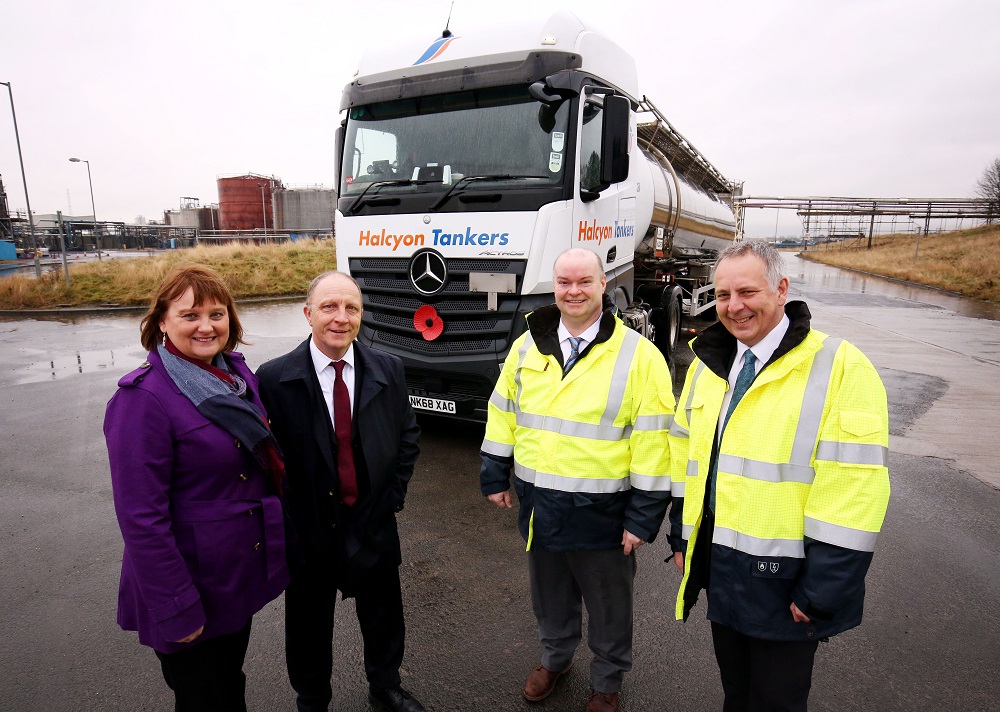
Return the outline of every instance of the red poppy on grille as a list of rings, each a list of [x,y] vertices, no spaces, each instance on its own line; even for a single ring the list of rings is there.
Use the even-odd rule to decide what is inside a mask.
[[[425,340],[432,341],[438,338],[442,333],[444,329],[444,325],[443,320],[439,317],[435,308],[430,305],[424,305],[417,310],[414,315],[414,326],[422,335]]]

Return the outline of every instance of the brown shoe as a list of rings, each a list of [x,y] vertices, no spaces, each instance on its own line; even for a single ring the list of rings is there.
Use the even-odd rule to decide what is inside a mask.
[[[619,695],[617,692],[613,693],[604,693],[596,690],[592,690],[590,698],[584,712],[618,712],[619,708]]]
[[[560,672],[553,672],[541,665],[537,666],[529,675],[525,684],[523,695],[526,700],[530,702],[538,702],[548,697],[554,690],[557,680],[563,675],[569,671],[572,666],[572,660],[568,666]]]

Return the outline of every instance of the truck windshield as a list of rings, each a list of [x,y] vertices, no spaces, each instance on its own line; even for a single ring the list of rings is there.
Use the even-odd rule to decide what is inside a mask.
[[[350,109],[346,133],[340,196],[358,195],[374,182],[390,181],[388,192],[397,189],[436,191],[448,188],[464,178],[477,177],[476,185],[489,182],[489,176],[501,176],[506,184],[523,181],[524,185],[550,186],[562,182],[566,160],[569,102],[545,105],[531,97],[526,87],[498,87],[384,102]]]

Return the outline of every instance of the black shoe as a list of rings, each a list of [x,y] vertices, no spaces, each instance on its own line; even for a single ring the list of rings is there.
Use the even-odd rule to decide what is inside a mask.
[[[426,712],[425,708],[408,692],[401,687],[381,688],[369,686],[369,703],[377,709],[387,712]]]

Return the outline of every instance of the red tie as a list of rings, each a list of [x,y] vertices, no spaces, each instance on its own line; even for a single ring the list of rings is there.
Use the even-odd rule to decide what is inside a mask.
[[[341,496],[342,501],[349,506],[354,504],[358,496],[357,479],[351,443],[351,425],[352,419],[350,398],[347,386],[342,376],[345,361],[332,362],[336,374],[333,393],[335,435],[337,444],[337,464]]]

